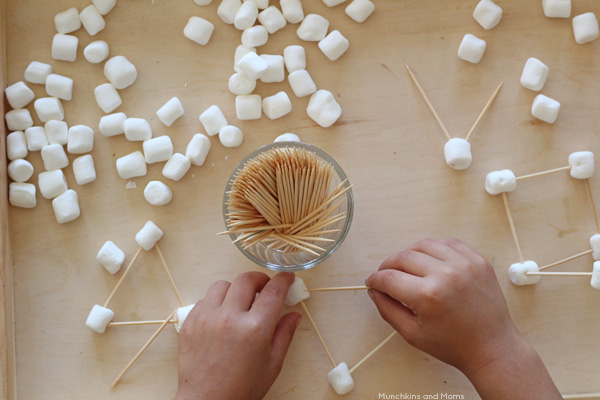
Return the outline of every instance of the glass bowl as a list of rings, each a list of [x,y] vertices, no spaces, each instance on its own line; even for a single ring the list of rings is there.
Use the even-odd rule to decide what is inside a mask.
[[[324,244],[318,243],[325,251],[318,256],[305,251],[295,251],[286,253],[281,250],[275,250],[260,242],[248,248],[244,248],[240,242],[233,243],[248,259],[261,266],[274,271],[287,271],[291,272],[309,269],[326,260],[339,248],[345,239],[350,228],[353,216],[354,199],[351,188],[339,199],[343,199],[336,213],[346,212],[346,217],[328,227],[327,230],[339,230],[338,232],[323,234],[321,237],[333,240]],[[340,166],[332,157],[322,150],[312,145],[296,142],[277,142],[260,147],[249,154],[239,163],[231,175],[226,186],[222,206],[222,210],[226,228],[229,229],[227,222],[229,210],[228,203],[229,196],[235,176],[248,162],[262,153],[275,148],[281,148],[292,147],[305,149],[316,154],[318,159],[330,164],[334,170],[329,190],[331,190],[342,182],[346,181],[344,188],[351,186],[346,175]],[[233,242],[238,238],[238,234],[231,232],[230,237]]]

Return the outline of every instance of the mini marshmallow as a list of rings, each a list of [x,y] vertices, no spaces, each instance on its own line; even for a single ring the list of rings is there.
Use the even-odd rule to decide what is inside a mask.
[[[268,39],[268,31],[263,25],[257,25],[246,29],[243,32],[241,38],[241,42],[244,47],[249,48],[258,47],[263,45],[267,43]]]
[[[526,261],[523,263],[516,263],[511,265],[508,272],[509,273],[509,277],[512,283],[519,286],[524,285],[528,285],[537,284],[540,280],[540,275],[535,275],[531,276],[525,274],[528,272],[540,272],[538,265],[533,261]]]
[[[79,40],[76,36],[62,34],[58,33],[59,34],[54,35],[52,43],[52,57],[57,60],[75,62],[77,54],[77,49]]]
[[[596,261],[593,265],[593,269],[591,281],[591,286],[595,289],[600,290],[600,262]]]
[[[29,128],[25,131],[25,136],[27,140],[27,146],[29,151],[39,151],[45,146],[49,145],[45,131],[43,127],[36,126]]]
[[[44,165],[45,169],[48,171],[65,168],[69,165],[69,161],[67,156],[62,145],[56,144],[51,144],[44,146],[41,150],[41,155]]]
[[[289,23],[294,24],[301,22],[304,18],[304,12],[302,6],[301,0],[281,0],[280,4],[282,11],[284,17]]]
[[[7,169],[8,175],[13,181],[18,182],[25,182],[30,179],[34,171],[32,164],[26,160],[22,159],[16,159],[9,163]]]
[[[594,260],[600,260],[600,234],[594,234],[590,239],[590,246],[593,251],[592,255],[593,255]]]
[[[236,29],[243,30],[248,29],[254,25],[258,16],[258,8],[255,3],[251,2],[244,2],[238,10],[235,16],[233,23]]]
[[[542,5],[545,16],[551,18],[569,18],[571,13],[571,0],[542,0]]]
[[[110,274],[114,274],[119,271],[125,259],[125,255],[123,251],[111,241],[106,241],[98,252],[96,259]]]
[[[474,10],[473,15],[474,18],[484,29],[489,30],[497,26],[500,21],[502,17],[503,11],[501,7],[500,7],[491,0],[481,0],[477,5]]]
[[[52,204],[56,220],[60,224],[67,223],[72,221],[76,219],[80,216],[80,210],[78,201],[78,197],[77,193],[73,190],[69,189],[63,193],[52,200]]]
[[[270,119],[277,119],[282,117],[290,113],[292,109],[292,105],[290,100],[286,92],[282,91],[275,94],[275,95],[263,98],[262,103],[263,111],[266,116]]]
[[[558,114],[560,110],[560,103],[553,99],[541,94],[540,94],[535,97],[532,105],[531,112],[532,116],[541,120],[548,123],[553,123],[556,121]]]
[[[300,39],[307,41],[318,41],[322,40],[326,36],[329,26],[329,21],[323,17],[319,15],[315,14],[308,14],[304,19],[300,25],[297,30],[297,34]]]
[[[40,192],[44,198],[48,199],[52,199],[60,195],[65,192],[68,188],[67,182],[64,174],[61,169],[56,170],[41,172],[38,176],[38,185]]]
[[[102,62],[108,57],[109,53],[109,47],[108,43],[102,40],[98,40],[92,42],[85,47],[83,53],[85,59],[89,62],[93,64],[97,64]]]
[[[295,71],[299,70],[306,69],[306,63],[305,50],[302,46],[296,45],[292,45],[286,47],[283,52],[284,60],[285,65],[287,70],[290,74]]]
[[[122,104],[122,100],[119,94],[115,88],[111,83],[106,83],[98,86],[94,89],[94,93],[97,104],[101,108],[104,113],[111,113],[116,109]]]
[[[145,160],[147,164],[152,164],[157,162],[168,161],[173,153],[173,145],[170,137],[166,135],[165,135],[147,140],[143,142],[143,151],[145,156]]]
[[[269,0],[244,0],[244,2],[251,1],[249,2],[253,2],[257,5],[258,9],[266,9],[269,5]]]
[[[74,7],[73,7],[66,10],[55,15],[54,19],[55,27],[56,31],[61,34],[65,34],[73,32],[78,30],[81,26],[81,22],[78,10]]]
[[[214,25],[209,21],[203,18],[195,16],[191,16],[184,29],[184,36],[189,39],[201,45],[206,45],[209,41],[214,30]]]
[[[113,311],[107,308],[103,307],[99,305],[94,305],[88,316],[85,324],[89,328],[98,333],[104,333],[107,326],[109,322],[113,319],[114,315]]]
[[[375,9],[375,5],[371,1],[367,0],[354,0],[345,8],[345,12],[350,18],[359,23],[363,22],[373,13]]]
[[[30,113],[28,109],[17,109],[9,111],[5,115],[5,119],[7,126],[10,131],[23,131],[29,127],[33,126],[33,121]]]
[[[191,163],[189,159],[184,155],[180,153],[174,153],[164,166],[162,172],[163,176],[174,181],[178,181],[183,178],[183,177],[191,167]]]
[[[314,93],[310,99],[307,108],[307,113],[310,118],[322,127],[326,128],[332,126],[340,117],[342,113],[342,109],[331,92],[321,89]]]
[[[102,15],[94,5],[90,5],[82,10],[80,14],[80,19],[83,26],[90,36],[94,36],[105,28],[105,23],[104,19]]]
[[[444,154],[447,165],[456,170],[462,170],[468,168],[472,162],[471,147],[470,143],[464,139],[460,138],[453,138],[446,142],[444,149]]]
[[[73,83],[72,79],[61,75],[55,74],[51,74],[47,77],[46,84],[46,91],[49,96],[56,97],[63,100],[70,101],[72,97]]]
[[[339,395],[344,395],[350,392],[354,387],[354,382],[347,365],[345,362],[342,362],[329,372],[327,378],[335,392]]]
[[[204,163],[210,149],[211,145],[210,141],[207,136],[200,133],[196,133],[192,138],[188,144],[185,155],[189,159],[191,163],[197,166],[202,166]]]
[[[104,74],[106,77],[113,85],[117,89],[124,89],[132,85],[137,78],[137,71],[135,65],[129,61],[125,56],[115,56],[107,61],[104,66]]]
[[[15,131],[6,136],[6,140],[7,158],[10,160],[21,159],[25,158],[28,154],[28,149],[27,145],[26,136],[23,131]]]
[[[192,304],[187,306],[178,308],[175,315],[175,320],[178,321],[174,324],[174,328],[178,334],[180,332],[187,317],[195,305],[196,304]],[[245,3],[243,4],[247,4],[249,3]]]
[[[544,63],[539,60],[535,58],[531,57],[527,61],[524,67],[520,80],[522,86],[533,91],[540,91],[543,87],[545,83],[549,73],[549,69]]]
[[[124,123],[124,133],[127,140],[132,141],[144,141],[152,138],[152,130],[149,124],[145,119],[139,118],[127,118]]]
[[[463,38],[459,47],[458,52],[458,57],[464,60],[475,64],[480,62],[482,58],[486,48],[486,42],[482,40],[471,34],[466,34]]]
[[[266,83],[283,82],[285,76],[284,65],[284,61],[283,56],[279,55],[275,55],[261,54],[260,57],[268,63],[268,67],[266,71],[260,78],[261,82]]]
[[[92,155],[88,154],[76,158],[73,162],[73,171],[76,182],[79,185],[84,185],[92,182],[96,180],[96,173]]]
[[[34,93],[22,80],[10,86],[5,89],[5,95],[12,109],[17,109],[23,108],[27,105],[36,97]]]
[[[194,0],[194,2],[196,5],[203,6],[208,5],[213,1],[211,0]]]
[[[37,114],[39,119],[43,122],[47,122],[51,120],[64,120],[64,110],[62,104],[60,100],[54,97],[46,97],[35,100],[34,105]]]
[[[87,153],[92,151],[94,143],[94,133],[93,129],[87,126],[83,125],[77,125],[69,128],[68,135],[67,151],[72,154],[82,154]]]
[[[274,6],[270,6],[258,14],[258,20],[267,30],[269,34],[273,34],[286,26],[287,22],[280,10]]]
[[[14,182],[9,184],[9,203],[13,206],[23,208],[34,208],[36,205],[36,188],[34,184]]]
[[[260,95],[241,95],[236,97],[235,103],[237,119],[241,120],[255,120],[260,118],[262,114],[262,101]]]
[[[300,138],[295,134],[293,133],[284,133],[276,138],[274,141],[275,143],[280,142],[301,142]]]
[[[243,56],[240,60],[236,65],[240,70],[243,73],[250,79],[258,79],[264,75],[269,67],[269,63],[262,58],[254,52],[250,52]]]
[[[252,47],[248,48],[242,45],[239,45],[236,49],[234,57],[234,69],[236,72],[240,72],[239,67],[238,69],[236,65],[239,60],[245,55],[250,52],[255,52],[256,54],[256,48]]]
[[[490,172],[486,177],[485,184],[485,189],[488,193],[492,195],[496,195],[505,192],[509,192],[515,190],[517,186],[516,178],[514,174],[511,170],[506,169],[504,170]]]
[[[151,250],[157,242],[161,239],[163,235],[163,231],[155,224],[151,221],[147,221],[143,228],[136,234],[135,239],[138,244],[147,251]]]
[[[284,300],[284,304],[288,306],[294,306],[304,300],[310,297],[310,292],[308,292],[307,288],[304,282],[301,278],[295,277],[294,281],[290,287]]]
[[[224,22],[228,24],[233,24],[236,15],[238,11],[241,6],[241,0],[222,0],[217,10],[217,14],[220,19]]]
[[[53,144],[66,145],[68,141],[68,124],[64,121],[55,120],[51,120],[45,123],[44,127],[47,138],[49,144]]]
[[[127,119],[126,114],[121,112],[108,115],[101,117],[99,125],[99,129],[102,135],[109,137],[119,135],[124,133],[124,124]]]
[[[152,205],[157,206],[162,206],[168,204],[172,199],[172,193],[169,187],[163,183],[159,181],[150,181],[144,190],[144,196],[147,201]]]
[[[593,41],[599,37],[599,30],[598,21],[594,13],[589,12],[577,16],[572,19],[572,22],[575,39],[578,44],[584,44]]]
[[[323,0],[323,2],[326,6],[331,7],[332,7],[336,6],[345,2],[347,0]]]
[[[24,75],[25,81],[36,84],[45,84],[47,78],[53,71],[52,66],[48,64],[35,61],[32,61],[26,69]]]
[[[237,147],[242,144],[243,138],[243,132],[239,128],[232,125],[228,125],[223,127],[219,133],[219,139],[222,145],[226,147]]]
[[[172,125],[178,118],[184,115],[184,110],[182,105],[180,101],[177,97],[173,97],[159,109],[156,113],[157,116],[162,123],[168,127]]]
[[[576,152],[570,154],[568,158],[568,162],[571,167],[570,174],[573,178],[578,179],[587,179],[593,176],[595,171],[594,154],[589,151],[582,151]]]
[[[228,85],[231,93],[237,95],[247,95],[253,92],[256,86],[256,80],[250,78],[245,74],[241,72],[237,72],[232,75],[229,79]]]
[[[116,165],[117,171],[119,175],[122,179],[128,179],[142,176],[146,175],[147,171],[147,165],[144,156],[141,151],[136,151],[125,156],[121,157],[116,160]]]
[[[92,0],[92,2],[97,9],[102,15],[106,15],[107,14],[113,9],[116,4],[116,0]]]
[[[217,105],[212,105],[201,114],[200,113],[199,119],[203,126],[209,136],[217,135],[221,129],[228,124],[227,120],[220,109]]]
[[[305,69],[299,70],[293,72],[288,75],[288,80],[294,94],[298,97],[304,97],[313,94],[317,89],[315,84],[310,75]]]
[[[349,42],[339,31],[335,30],[328,34],[325,38],[319,41],[318,46],[325,55],[332,61],[336,60],[348,50],[349,46]]]

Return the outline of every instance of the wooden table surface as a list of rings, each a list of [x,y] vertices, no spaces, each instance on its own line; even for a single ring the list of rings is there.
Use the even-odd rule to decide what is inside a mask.
[[[355,213],[352,227],[344,245],[326,263],[300,274],[309,287],[360,285],[385,257],[423,237],[457,237],[474,246],[492,262],[517,326],[537,349],[562,393],[600,392],[597,370],[600,365],[600,293],[590,287],[589,278],[544,278],[534,287],[514,287],[507,278],[507,267],[518,260],[500,196],[489,196],[482,187],[489,171],[508,168],[520,175],[566,165],[569,153],[581,150],[600,151],[599,40],[582,46],[575,43],[570,19],[545,19],[539,1],[498,1],[505,11],[500,25],[486,32],[471,17],[476,0],[376,1],[377,10],[363,25],[346,17],[343,6],[328,8],[319,0],[303,1],[305,13],[321,13],[350,40],[350,50],[335,63],[325,58],[315,43],[299,41],[292,25],[273,35],[259,53],[281,54],[287,44],[302,44],[306,49],[309,70],[318,87],[332,91],[344,110],[341,119],[330,129],[322,129],[306,116],[307,98],[295,98],[287,83],[258,84],[256,92],[264,97],[285,89],[292,101],[294,111],[278,120],[237,121],[233,96],[226,87],[241,34],[216,16],[218,1],[200,8],[190,0],[121,0],[106,18],[106,29],[92,38],[82,29],[74,34],[80,39],[77,63],[60,62],[50,58],[54,15],[72,6],[82,9],[87,1],[6,0],[7,85],[23,79],[24,68],[33,60],[52,63],[55,72],[75,79],[73,100],[64,103],[68,125],[87,124],[96,130],[93,154],[99,179],[89,185],[77,186],[70,166],[65,170],[69,186],[78,192],[82,214],[75,222],[57,225],[50,202],[38,196],[38,206],[33,210],[8,209],[12,263],[6,267],[14,274],[14,325],[16,341],[16,388],[9,382],[7,387],[21,399],[166,399],[175,394],[177,334],[169,327],[112,391],[109,384],[152,333],[155,327],[114,328],[99,336],[83,325],[91,306],[104,301],[119,277],[109,275],[94,259],[104,241],[113,240],[131,259],[137,247],[133,235],[150,219],[166,232],[160,245],[186,303],[198,301],[214,280],[232,279],[243,271],[263,270],[244,258],[226,238],[214,234],[223,230],[221,204],[226,180],[241,158],[287,131],[330,153],[341,164],[354,187]],[[139,75],[135,85],[120,92],[124,103],[117,111],[150,120],[155,135],[167,134],[181,153],[194,133],[203,132],[197,116],[212,103],[220,106],[229,121],[245,131],[244,143],[237,149],[225,149],[214,136],[205,166],[192,168],[181,182],[167,182],[174,194],[173,202],[164,207],[153,207],[143,200],[143,188],[151,179],[162,179],[162,165],[151,165],[147,176],[135,179],[137,189],[127,191],[115,168],[115,159],[142,147],[121,137],[105,138],[96,129],[102,113],[94,101],[93,88],[106,81],[102,66],[86,63],[82,48],[97,38],[109,42],[111,55],[124,55],[136,65]],[[520,183],[509,197],[525,258],[545,264],[588,249],[588,240],[595,230],[583,182],[572,180],[566,172]],[[356,386],[346,399],[378,399],[380,394],[458,394],[467,399],[478,398],[470,383],[458,372],[396,338],[353,374]],[[314,293],[307,302],[336,360],[353,365],[391,332],[364,292]],[[331,367],[306,318],[296,335],[281,375],[266,398],[270,399],[337,399],[325,378]],[[165,318],[177,304],[154,251],[144,252],[110,307],[116,311],[115,321]],[[465,172],[446,167],[443,156],[444,137],[404,69],[404,63],[411,65],[452,136],[464,137],[495,87],[504,80],[504,87],[472,138],[473,164]],[[535,56],[548,65],[551,73],[542,92],[563,104],[557,121],[553,126],[532,118],[529,107],[536,94],[520,86],[519,78],[526,59]],[[215,23],[215,31],[207,47],[185,39],[182,31],[189,17],[199,15]],[[456,58],[457,47],[466,32],[487,40],[487,51],[477,66]],[[166,129],[157,119],[154,112],[172,96],[181,98],[186,115]],[[573,16],[590,11],[600,14],[598,1],[573,1]],[[557,268],[566,271],[591,271],[591,255]],[[38,152],[28,156],[37,172],[44,170]],[[600,201],[600,178],[591,178],[592,191]],[[38,96],[45,95],[42,85],[31,85]]]

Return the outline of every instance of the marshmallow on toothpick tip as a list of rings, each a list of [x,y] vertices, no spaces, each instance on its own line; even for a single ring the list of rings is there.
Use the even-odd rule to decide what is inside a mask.
[[[260,57],[268,63],[268,67],[266,71],[260,78],[261,82],[266,83],[283,82],[285,76],[284,67],[284,61],[283,56],[277,55],[261,54]]]
[[[163,231],[155,224],[151,221],[147,221],[143,228],[136,234],[135,239],[138,244],[147,251],[151,250],[157,242],[161,239],[163,235]]]
[[[301,142],[300,138],[295,134],[293,133],[284,133],[276,138],[273,143],[282,142]]]
[[[122,104],[122,100],[119,94],[115,88],[111,83],[106,83],[98,86],[94,89],[94,93],[95,99],[98,105],[104,113],[111,113],[116,109]]]
[[[238,127],[231,125],[227,125],[221,129],[219,135],[219,139],[222,145],[226,147],[237,147],[242,144],[243,138],[243,132]]]
[[[375,9],[375,5],[369,0],[354,0],[345,8],[345,12],[350,18],[359,23],[363,22],[373,13]]]
[[[24,75],[25,81],[36,84],[45,84],[47,78],[53,71],[52,65],[47,64],[36,61],[32,61],[28,66],[25,71]]]
[[[124,124],[127,119],[127,115],[121,112],[108,115],[101,117],[99,124],[99,129],[102,135],[109,137],[124,134]]]
[[[57,60],[73,62],[76,60],[78,44],[79,40],[76,36],[62,34],[58,33],[59,34],[54,35],[51,49],[52,57]]]
[[[104,66],[104,74],[108,80],[112,83],[115,88],[120,90],[131,86],[137,78],[137,70],[134,64],[129,61],[125,56],[115,56],[107,61]]]
[[[334,30],[328,34],[325,38],[318,42],[318,46],[328,59],[332,61],[336,60],[340,57],[348,50],[349,46],[349,42],[338,30]]]
[[[280,4],[284,18],[286,19],[288,23],[295,24],[301,22],[304,18],[304,13],[301,1],[299,0],[281,0]]]
[[[152,205],[157,206],[162,206],[168,204],[172,199],[172,193],[169,187],[165,184],[159,181],[150,181],[147,185],[144,190],[144,196],[147,201]]]
[[[591,281],[591,286],[595,289],[600,290],[600,262],[596,261],[593,265],[593,269]]]
[[[319,41],[323,39],[327,34],[329,26],[329,21],[323,17],[317,14],[308,14],[304,19],[300,25],[297,30],[297,34],[299,38],[305,41]]]
[[[12,182],[9,186],[9,202],[12,206],[16,207],[25,208],[34,208],[36,205],[36,188],[34,184],[26,183]]]
[[[306,70],[302,69],[289,73],[288,78],[289,83],[292,90],[297,97],[304,97],[315,93],[317,89],[315,84],[310,75]]]
[[[269,34],[267,30],[264,26],[260,25],[255,26],[251,27],[244,30],[241,37],[241,42],[244,47],[248,48],[252,48],[259,47],[267,43]]]
[[[235,19],[236,14],[241,6],[241,0],[222,0],[217,10],[217,14],[220,19],[227,24],[233,24]]]
[[[64,120],[64,109],[61,102],[58,98],[52,97],[47,97],[43,98],[38,98],[34,103],[34,107],[40,121],[45,123],[51,120]]]
[[[191,167],[191,163],[189,159],[184,155],[180,153],[174,153],[164,166],[162,172],[163,176],[174,181],[178,181],[183,178],[183,177]]]
[[[517,186],[516,178],[514,174],[511,170],[506,169],[504,170],[490,172],[486,177],[485,184],[485,189],[488,193],[492,195],[496,195],[505,192],[509,192],[515,190]]]
[[[551,98],[541,94],[538,94],[534,99],[532,104],[531,113],[534,117],[543,121],[551,124],[555,122],[557,118],[561,106],[559,102]]]
[[[85,47],[83,53],[85,59],[89,62],[93,64],[97,64],[103,61],[108,57],[109,53],[109,48],[108,43],[102,40],[98,40],[92,42]]]
[[[99,305],[94,305],[88,316],[85,324],[89,328],[98,333],[104,333],[107,326],[109,322],[113,319],[114,315],[113,311],[107,308],[103,307]]]
[[[463,38],[459,47],[458,52],[458,57],[464,60],[475,64],[480,62],[484,54],[486,47],[486,42],[482,40],[471,34],[466,34]]]
[[[468,168],[472,162],[471,147],[470,143],[464,139],[460,138],[453,138],[446,142],[444,149],[444,154],[447,165],[456,170],[462,170]]]
[[[32,164],[28,161],[23,159],[15,159],[8,164],[7,171],[8,175],[13,181],[23,183],[30,179],[34,171]]]
[[[274,95],[267,97],[263,98],[262,102],[263,110],[264,114],[270,119],[277,119],[282,117],[290,113],[292,109],[292,105],[290,100],[288,96],[284,91],[280,91]]]
[[[28,109],[17,109],[9,111],[5,115],[5,119],[7,126],[10,131],[23,131],[32,126],[33,126],[33,120],[30,113]],[[36,102],[40,101],[38,99]]]
[[[125,259],[125,255],[123,251],[116,245],[111,241],[106,241],[98,252],[96,259],[110,274],[114,274],[119,271]]]
[[[350,392],[354,387],[354,382],[348,368],[347,364],[344,362],[342,362],[329,372],[327,378],[335,392],[339,395],[344,395]]]
[[[174,324],[174,328],[178,334],[180,332],[187,317],[195,305],[196,304],[192,304],[187,306],[178,308],[175,315],[175,320],[178,321]]]
[[[257,4],[253,2],[248,1],[243,3],[236,13],[233,24],[234,24],[235,28],[242,31],[253,26],[255,23],[258,16],[258,9]]]
[[[501,7],[496,4],[491,0],[481,0],[477,5],[474,10],[473,15],[474,18],[484,29],[489,30],[497,26],[500,21],[502,17],[503,12]]]
[[[594,234],[590,239],[590,247],[591,247],[593,251],[592,255],[595,261],[596,260],[600,260],[600,234]]]
[[[122,179],[128,179],[142,176],[146,175],[147,171],[147,165],[144,156],[141,151],[136,151],[134,152],[119,158],[116,161],[116,165],[117,171],[119,175]]]
[[[571,0],[542,0],[542,5],[545,16],[551,18],[569,18],[571,13]]]
[[[82,10],[80,14],[80,19],[83,26],[90,36],[94,36],[105,28],[105,21],[102,15],[94,5],[90,5]]]
[[[69,189],[63,193],[52,200],[52,204],[56,220],[60,224],[68,223],[76,219],[80,216],[80,211],[77,193],[73,190]]]
[[[143,150],[145,158],[147,164],[151,164],[155,163],[169,160],[173,153],[173,145],[170,137],[166,135],[165,135],[147,140],[143,142]]]
[[[24,107],[30,103],[35,97],[34,93],[22,80],[10,86],[5,89],[5,94],[11,108],[15,109],[19,109]]]
[[[116,0],[91,0],[94,5],[102,15],[106,15],[107,14],[113,9],[116,4]]]
[[[196,16],[192,16],[188,21],[184,29],[184,36],[189,39],[201,45],[206,45],[209,41],[211,37],[214,30],[214,25],[206,19]]]
[[[310,292],[308,292],[307,288],[304,282],[301,278],[295,277],[294,281],[290,287],[284,300],[284,304],[288,306],[293,306],[310,297]]]
[[[152,138],[152,130],[149,124],[145,119],[139,118],[127,118],[124,123],[124,133],[127,140],[132,141],[144,141]]]
[[[76,158],[73,162],[73,171],[75,179],[78,185],[84,185],[92,182],[96,180],[96,173],[92,155],[88,154]]]
[[[28,154],[28,149],[27,144],[26,137],[23,131],[15,131],[6,136],[6,140],[7,158],[10,160],[20,159],[24,159]]]
[[[578,44],[584,44],[593,41],[598,38],[600,34],[599,31],[598,21],[594,13],[589,12],[584,14],[579,15],[573,18],[572,23],[575,39]]]
[[[51,120],[45,123],[44,127],[47,138],[49,144],[55,144],[66,145],[68,141],[68,124],[64,121],[55,120]]]
[[[194,165],[199,166],[203,165],[210,149],[211,143],[207,136],[200,133],[196,133],[192,138],[188,144],[186,151],[186,156],[190,161]]]
[[[46,84],[46,91],[48,95],[58,98],[62,100],[70,101],[72,97],[73,85],[73,79],[61,75],[55,74],[51,74],[47,77]]]
[[[242,95],[236,96],[235,105],[237,118],[240,120],[255,120],[260,118],[262,114],[262,101],[260,95],[253,94],[251,95]]]
[[[518,263],[512,264],[509,268],[509,277],[512,283],[519,286],[524,285],[528,285],[537,284],[540,280],[540,275],[535,275],[531,276],[526,274],[528,272],[540,272],[538,265],[533,261],[526,261],[523,263]]]
[[[590,178],[594,175],[595,169],[594,154],[589,151],[580,151],[569,154],[568,161],[570,168],[570,174],[573,178],[578,179],[586,179]]]
[[[69,165],[69,161],[67,156],[62,145],[56,144],[51,144],[44,146],[41,150],[41,156],[44,164],[44,168],[48,171],[65,168]]]
[[[65,34],[70,33],[76,31],[81,28],[81,22],[78,10],[74,7],[73,7],[66,10],[55,15],[54,19],[55,27],[56,31],[61,34]]]
[[[258,20],[267,30],[269,34],[273,34],[279,30],[285,27],[287,23],[286,19],[278,8],[274,6],[270,6],[258,14]]]
[[[39,151],[45,146],[49,145],[47,138],[44,127],[35,126],[28,128],[25,132],[25,136],[27,140],[27,147],[29,151]]]
[[[306,69],[306,61],[305,50],[302,46],[296,45],[292,45],[286,47],[283,52],[284,62],[287,70],[290,74],[295,71],[299,70]]]
[[[38,185],[40,192],[45,199],[52,199],[60,195],[65,192],[68,188],[67,182],[64,174],[61,169],[56,170],[41,172],[38,176]]]
[[[522,86],[533,91],[540,91],[543,87],[549,74],[549,70],[547,66],[542,62],[536,58],[531,57],[527,61],[524,67],[520,80]]]
[[[213,136],[219,133],[222,128],[228,124],[227,120],[220,109],[217,105],[212,105],[201,114],[200,113],[199,119],[206,131],[209,136]]]
[[[93,150],[94,140],[94,131],[90,127],[83,125],[77,125],[69,128],[68,135],[67,151],[72,154],[82,154],[90,152]]]
[[[177,97],[173,97],[159,109],[156,113],[157,116],[162,123],[168,127],[172,125],[178,118],[184,115],[184,110],[182,105],[180,101]]]
[[[307,113],[310,118],[322,127],[326,128],[332,126],[340,117],[342,113],[342,109],[331,92],[321,89],[314,93],[310,99],[307,108]]]
[[[237,72],[232,75],[229,79],[228,86],[231,93],[237,95],[246,95],[251,94],[254,90],[256,86],[256,79],[251,79],[245,74],[241,72]]]

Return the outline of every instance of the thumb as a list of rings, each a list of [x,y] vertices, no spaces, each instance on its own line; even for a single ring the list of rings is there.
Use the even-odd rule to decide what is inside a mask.
[[[297,327],[301,320],[300,314],[296,312],[292,312],[285,315],[279,320],[275,328],[272,341],[271,350],[271,366],[276,377],[278,375],[283,365],[284,360],[292,340]]]

